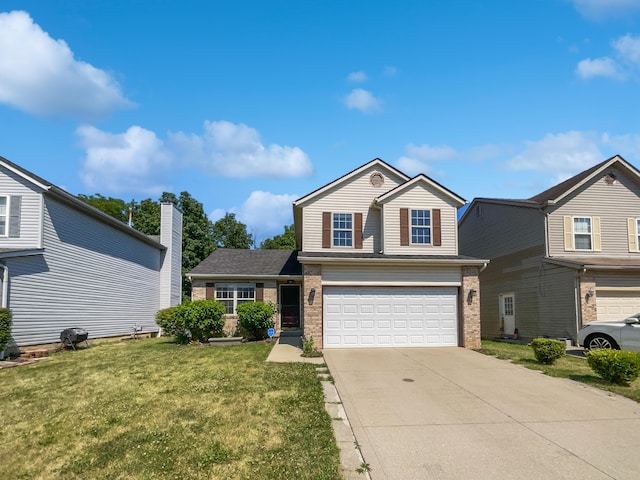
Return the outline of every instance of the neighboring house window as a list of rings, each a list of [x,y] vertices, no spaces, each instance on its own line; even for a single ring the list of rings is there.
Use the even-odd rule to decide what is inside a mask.
[[[253,302],[255,301],[255,286],[246,284],[234,285],[236,284],[216,284],[215,290],[216,292],[216,300],[222,302],[225,306],[225,314],[235,314],[237,306],[242,303]]]
[[[353,247],[353,222],[351,213],[333,213],[333,246],[346,247]]]
[[[4,196],[0,196],[0,236],[7,236],[8,232],[8,197]]]
[[[592,250],[592,226],[590,217],[574,217],[573,222],[574,244],[575,250]]]
[[[431,214],[430,210],[411,210],[411,244],[431,244]]]
[[[636,242],[637,240],[636,247],[636,251],[640,251],[640,218],[636,219]]]

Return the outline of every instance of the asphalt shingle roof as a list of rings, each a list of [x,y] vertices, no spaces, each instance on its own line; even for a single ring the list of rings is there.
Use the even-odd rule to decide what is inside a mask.
[[[200,275],[254,275],[259,276],[302,275],[302,267],[297,258],[297,251],[287,250],[263,250],[233,249],[219,248],[194,268],[189,274]]]

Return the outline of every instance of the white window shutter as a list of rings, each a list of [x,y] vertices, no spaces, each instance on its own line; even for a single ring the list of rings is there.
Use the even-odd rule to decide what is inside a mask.
[[[593,251],[601,251],[601,232],[600,217],[592,217],[593,227]]]
[[[571,216],[564,216],[564,247],[565,251],[569,251],[573,250],[573,221]]]
[[[637,240],[638,236],[638,232],[636,230],[636,226],[637,222],[635,218],[627,218],[628,236],[628,248],[629,252],[638,252],[638,244]]]

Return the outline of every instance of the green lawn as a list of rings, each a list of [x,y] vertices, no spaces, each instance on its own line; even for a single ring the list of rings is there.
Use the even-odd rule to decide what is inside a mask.
[[[98,344],[82,350],[61,352],[32,365],[0,370],[0,396],[2,403],[0,422],[0,462],[3,478],[22,479],[88,479],[339,479],[339,458],[328,415],[324,409],[322,390],[313,365],[264,363],[272,345],[262,343],[225,347],[180,346],[162,338]]]
[[[556,377],[567,378],[627,397],[640,403],[640,378],[633,382],[628,387],[613,385],[605,381],[595,374],[588,365],[585,358],[579,358],[574,356],[566,355],[556,361],[554,365],[542,365],[536,360],[531,347],[526,345],[487,340],[482,340],[482,347],[479,352],[526,366],[528,368],[542,371],[548,375]]]

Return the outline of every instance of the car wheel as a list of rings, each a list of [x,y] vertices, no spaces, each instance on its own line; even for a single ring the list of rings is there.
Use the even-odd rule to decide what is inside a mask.
[[[587,341],[585,343],[585,347],[590,350],[603,349],[619,349],[619,347],[615,341],[610,337],[606,335],[602,334],[595,334],[588,337]]]

